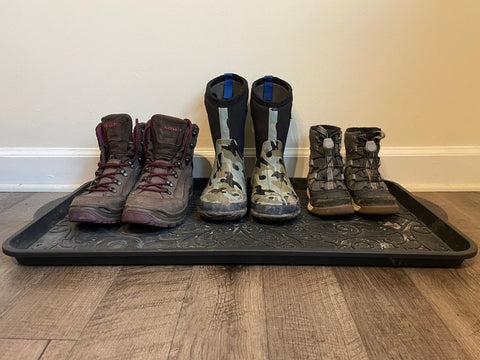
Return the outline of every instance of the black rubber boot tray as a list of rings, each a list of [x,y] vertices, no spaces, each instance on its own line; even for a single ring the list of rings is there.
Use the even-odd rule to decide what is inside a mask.
[[[415,197],[396,183],[387,182],[390,191],[401,204],[401,212],[393,216],[366,217],[357,215],[335,218],[323,218],[310,214],[306,209],[306,179],[294,179],[294,185],[302,203],[302,213],[297,219],[284,223],[262,223],[255,220],[248,214],[243,220],[232,222],[207,222],[200,217],[196,204],[205,183],[204,179],[196,179],[195,192],[190,204],[187,221],[176,228],[162,229],[124,224],[112,225],[77,224],[66,220],[68,207],[74,196],[83,191],[85,186],[65,197],[46,205],[38,211],[33,221],[3,243],[3,250],[5,254],[15,257],[19,263],[29,265],[86,265],[135,264],[283,264],[338,265],[419,266],[458,266],[465,259],[475,256],[477,252],[476,244],[450,224],[441,209]]]

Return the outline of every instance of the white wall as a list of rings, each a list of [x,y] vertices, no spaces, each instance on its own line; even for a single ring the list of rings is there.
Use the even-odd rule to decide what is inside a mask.
[[[208,124],[203,104],[203,92],[207,81],[223,72],[237,72],[252,82],[265,74],[273,74],[290,82],[294,90],[294,118],[287,147],[302,159],[294,170],[296,176],[304,176],[305,167],[302,162],[308,154],[308,130],[311,125],[329,123],[343,127],[375,125],[382,127],[387,134],[382,147],[388,152],[384,162],[389,177],[418,188],[480,188],[480,175],[470,163],[480,161],[480,46],[480,1],[414,0],[372,0],[290,1],[286,0],[200,1],[41,1],[0,1],[0,102],[1,106],[0,165],[9,165],[9,176],[0,175],[0,188],[11,189],[20,184],[31,184],[34,189],[42,189],[41,184],[71,186],[70,164],[81,164],[82,169],[74,173],[80,183],[87,180],[96,162],[94,128],[100,117],[108,113],[125,112],[146,121],[152,114],[161,113],[190,118],[200,126],[201,134],[197,148],[199,154],[207,154],[211,149]],[[37,166],[36,152],[43,153],[45,174],[34,178],[21,171],[21,166]],[[441,160],[437,163],[439,176],[431,177],[431,167],[419,181],[418,176],[435,162],[427,153]],[[408,167],[408,155],[420,154],[418,167]],[[252,130],[248,126],[247,147],[253,147]],[[67,151],[72,161],[54,162]],[[458,159],[451,161],[448,155],[453,150]],[[388,156],[396,158],[399,162],[388,162]],[[84,164],[84,154],[93,153]],[[470,158],[462,166],[463,154]],[[449,177],[441,178],[444,171],[450,172]]]

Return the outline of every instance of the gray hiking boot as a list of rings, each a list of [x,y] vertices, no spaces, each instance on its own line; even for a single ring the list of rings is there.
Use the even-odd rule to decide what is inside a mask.
[[[283,153],[291,118],[291,110],[293,98],[291,86],[286,82],[276,77],[267,76],[254,82],[252,86],[251,109],[255,132],[257,159],[251,178],[252,191],[251,200],[251,214],[258,219],[272,221],[282,221],[292,219],[300,214],[300,203],[287,174],[284,164]]]
[[[205,95],[205,104],[208,115],[209,123],[215,150],[215,160],[208,183],[200,196],[199,205],[199,210],[202,217],[212,220],[235,220],[243,217],[247,211],[247,192],[243,160],[244,138],[244,129],[247,110],[248,86],[247,81],[238,75],[234,74],[225,74],[210,81],[207,85]]]
[[[309,200],[307,207],[309,211],[315,214],[328,216],[339,215],[353,214],[354,210],[351,197],[344,183],[343,170],[343,160],[340,152],[342,137],[341,129],[339,127],[327,125],[317,125],[310,128],[309,138],[310,140],[310,162],[309,171],[307,179],[308,186],[307,193]]]
[[[378,155],[380,150],[380,140],[384,138],[384,134],[380,128],[371,127],[348,128],[345,133],[346,163],[344,172],[347,186],[353,198],[354,202],[355,211],[363,214],[380,215],[396,214],[399,210],[399,207],[394,196],[391,195],[379,172],[380,160]]]
[[[95,178],[85,192],[74,198],[70,206],[68,216],[70,221],[97,223],[115,223],[120,222],[124,205],[128,195],[135,184],[141,171],[142,151],[140,145],[141,130],[145,124],[137,124],[132,137],[132,118],[126,114],[113,114],[104,117],[96,128],[96,134],[101,153]]]
[[[161,227],[172,227],[180,224],[184,221],[188,208],[188,203],[193,191],[193,155],[198,133],[198,126],[185,119],[181,119],[164,115],[154,115],[148,123],[144,131],[143,142],[147,159],[142,173],[134,189],[128,198],[124,208],[122,219],[125,222]]]

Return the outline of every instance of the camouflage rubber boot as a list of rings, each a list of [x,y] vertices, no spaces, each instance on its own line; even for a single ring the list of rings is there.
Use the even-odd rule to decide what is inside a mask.
[[[344,173],[347,187],[352,195],[354,202],[355,211],[364,214],[383,215],[394,214],[399,211],[399,207],[394,196],[391,195],[379,172],[380,160],[378,155],[380,150],[380,140],[385,136],[380,128],[372,127],[348,128],[345,133],[346,163]]]
[[[252,119],[254,124],[257,158],[251,179],[252,188],[251,203],[251,214],[258,219],[273,221],[281,221],[295,218],[300,212],[300,203],[287,174],[284,164],[283,153],[290,122],[293,97],[291,86],[287,82],[275,77],[268,76],[258,80],[252,85],[251,106]]]
[[[208,115],[209,123],[215,151],[215,160],[208,183],[200,196],[199,209],[202,217],[212,220],[235,220],[243,217],[247,211],[247,192],[243,160],[244,140],[244,129],[247,111],[248,85],[246,80],[235,74],[225,74],[210,81],[207,85],[205,95],[205,104]]]
[[[148,123],[144,132],[143,143],[147,159],[143,170],[138,181],[126,202],[122,218],[123,222],[162,227],[172,227],[180,224],[184,221],[188,208],[188,203],[193,191],[193,155],[199,130],[197,125],[193,124],[188,120],[181,119],[164,115],[154,115]]]
[[[344,164],[340,152],[342,137],[342,133],[339,127],[328,125],[317,125],[310,128],[309,138],[310,140],[310,164],[307,179],[308,186],[307,193],[309,200],[307,207],[309,211],[315,214],[328,216],[339,215],[353,214],[354,210],[352,200],[344,182],[343,170]]]
[[[116,223],[120,221],[125,202],[128,195],[134,186],[142,169],[142,151],[140,145],[140,134],[145,124],[137,124],[132,137],[132,118],[126,114],[112,114],[101,119],[101,123],[96,128],[96,134],[101,153],[95,178],[85,192],[74,198],[70,206],[68,216],[70,221],[97,223]]]

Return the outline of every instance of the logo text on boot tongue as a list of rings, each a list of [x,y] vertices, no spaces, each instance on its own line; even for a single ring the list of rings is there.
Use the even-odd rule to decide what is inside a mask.
[[[164,129],[169,131],[180,132],[183,130],[180,128],[164,125],[163,128]]]

